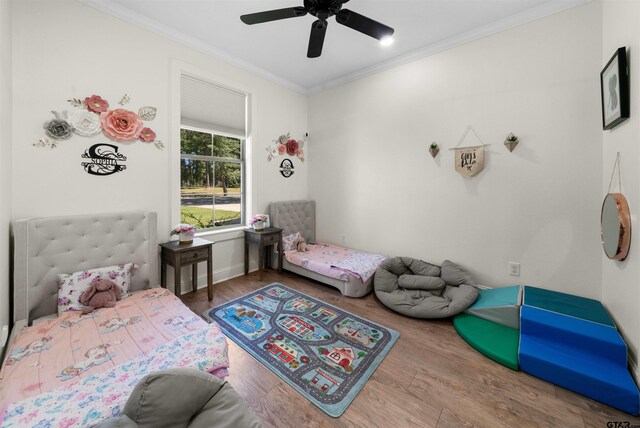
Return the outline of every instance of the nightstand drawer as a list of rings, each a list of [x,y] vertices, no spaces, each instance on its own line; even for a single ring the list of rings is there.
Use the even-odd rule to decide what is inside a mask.
[[[207,260],[208,256],[208,248],[199,248],[194,250],[186,251],[182,252],[180,256],[182,262],[186,262],[203,260]]]
[[[281,234],[279,233],[271,233],[273,234],[263,235],[262,238],[262,243],[263,245],[267,245],[277,243],[279,243]]]

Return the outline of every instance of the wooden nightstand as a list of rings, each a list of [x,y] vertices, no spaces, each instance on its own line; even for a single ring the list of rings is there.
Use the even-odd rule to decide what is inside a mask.
[[[172,241],[160,244],[161,250],[161,286],[166,289],[166,265],[171,265],[174,269],[175,295],[180,297],[181,291],[181,268],[184,266],[192,265],[192,286],[194,293],[197,289],[197,264],[203,261],[207,261],[207,288],[209,301],[213,300],[213,268],[212,245],[214,242],[194,237],[193,244],[181,244],[177,241]]]
[[[265,255],[269,257],[269,262],[271,262],[271,252],[265,252],[265,248],[278,244],[278,271],[282,272],[283,249],[282,244],[282,235],[283,229],[272,227],[269,228],[266,228],[262,231],[258,231],[251,229],[245,229],[245,274],[248,274],[249,268],[249,247],[251,244],[258,245],[259,256],[258,259],[258,268],[260,272],[260,280],[262,280],[262,269],[265,265],[264,261]]]

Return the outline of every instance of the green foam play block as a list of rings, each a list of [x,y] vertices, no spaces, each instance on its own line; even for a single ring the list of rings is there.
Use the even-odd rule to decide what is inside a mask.
[[[476,350],[491,359],[505,366],[514,370],[519,370],[518,361],[519,330],[468,314],[462,313],[454,317],[453,323],[456,330],[460,336]]]
[[[594,322],[612,327],[616,326],[608,312],[599,301],[591,299],[554,291],[528,286],[524,286],[524,294],[523,305],[530,306],[588,321]]]

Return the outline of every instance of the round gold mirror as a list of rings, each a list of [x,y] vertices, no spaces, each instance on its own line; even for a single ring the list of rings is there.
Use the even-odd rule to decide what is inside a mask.
[[[608,258],[620,261],[624,260],[628,255],[631,239],[631,219],[628,204],[623,194],[619,193],[608,193],[605,198],[602,206],[601,217],[601,231],[603,248]]]

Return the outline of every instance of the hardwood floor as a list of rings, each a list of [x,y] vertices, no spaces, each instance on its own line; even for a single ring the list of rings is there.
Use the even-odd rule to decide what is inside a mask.
[[[640,425],[640,418],[636,418],[524,373],[513,371],[486,358],[471,348],[458,336],[449,320],[426,321],[409,318],[390,311],[379,302],[373,293],[363,298],[354,299],[342,296],[338,290],[288,272],[264,271],[263,281],[259,281],[257,272],[214,285],[214,300],[209,303],[205,289],[182,296],[182,300],[197,314],[274,282],[278,282],[399,331],[401,337],[355,399],[340,418],[332,418],[317,408],[277,376],[229,339],[230,376],[228,380],[267,426],[282,427],[438,427],[569,427],[608,428],[607,422],[627,421],[631,424],[614,426]]]

